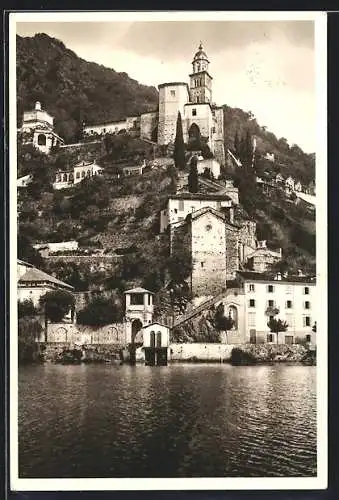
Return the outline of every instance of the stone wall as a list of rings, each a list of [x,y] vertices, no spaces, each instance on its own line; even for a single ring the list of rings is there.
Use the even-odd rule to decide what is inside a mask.
[[[239,231],[235,228],[226,224],[226,275],[227,279],[234,279],[235,273],[239,268],[238,247],[238,237]]]
[[[249,253],[256,249],[256,222],[247,220],[241,223],[241,227],[239,231],[239,242],[240,242],[244,245],[245,249],[245,253],[244,257],[246,258],[248,253]]]
[[[48,324],[47,331],[47,343],[66,343],[79,345],[90,344],[102,344],[125,345],[126,341],[125,325],[122,323],[117,323],[104,326],[96,329],[86,326],[64,323],[54,323]],[[40,342],[44,341],[44,332],[41,333]]]
[[[141,138],[145,138],[149,140],[152,140],[152,135],[155,128],[157,127],[158,123],[159,116],[158,112],[151,112],[149,113],[145,113],[141,115],[140,126],[140,132]]]
[[[229,361],[231,357],[231,352],[234,346],[230,345],[209,343],[207,344],[198,343],[184,344],[178,344],[174,343],[169,345],[169,353],[170,351],[169,360],[172,361],[195,361],[218,362]]]
[[[192,258],[193,262],[192,281],[192,289],[193,295],[197,295],[209,293],[213,294],[219,292],[226,287],[226,261],[225,250],[226,246],[225,237],[225,224],[223,219],[210,212],[209,211],[192,221]]]

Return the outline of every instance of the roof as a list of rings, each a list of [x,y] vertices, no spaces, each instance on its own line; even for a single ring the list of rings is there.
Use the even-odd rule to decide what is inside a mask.
[[[26,266],[27,267],[34,267],[33,265],[27,262],[20,259],[17,259],[17,264]]]
[[[158,88],[162,88],[163,87],[175,85],[178,86],[178,85],[181,86],[186,86],[188,89],[188,84],[185,82],[168,82],[164,83],[160,84],[159,83]]]
[[[32,266],[19,280],[19,283],[38,282],[46,281],[52,283],[61,287],[70,289],[74,289],[72,286],[36,268]]]
[[[212,213],[215,216],[221,219],[227,224],[236,228],[238,228],[241,226],[238,226],[226,219],[225,215],[221,212],[211,207],[204,207],[196,211],[192,212],[191,217],[192,220],[196,219],[208,212]]]
[[[203,49],[202,43],[200,43],[198,50],[195,54],[193,59],[193,63],[196,60],[203,59],[207,60],[209,62],[206,54],[204,50]]]
[[[316,284],[316,276],[289,276],[285,277],[282,275],[280,280],[276,279],[277,273],[261,273],[249,271],[238,271],[238,275],[242,277],[245,280],[257,281],[268,282],[280,283],[284,282],[297,283],[301,283]]]
[[[138,293],[147,293],[154,294],[154,292],[153,292],[141,287],[135,287],[137,288],[130,289],[124,292],[125,294],[130,293],[130,294],[133,293],[137,294]]]
[[[142,329],[145,329],[151,327],[155,325],[158,325],[169,329],[171,328],[167,325],[165,325],[161,323],[157,322],[152,322],[154,323],[148,324],[142,327]]]
[[[178,199],[197,200],[201,200],[222,201],[232,201],[232,200],[228,195],[222,194],[213,193],[209,194],[201,193],[192,193],[186,192],[188,193],[182,193],[174,194],[169,196],[169,199]]]

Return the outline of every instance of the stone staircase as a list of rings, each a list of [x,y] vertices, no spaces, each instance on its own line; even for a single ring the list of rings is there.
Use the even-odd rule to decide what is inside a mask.
[[[225,289],[224,291],[215,296],[214,297],[203,302],[201,304],[194,308],[190,311],[178,317],[174,320],[173,327],[177,327],[180,326],[190,320],[196,316],[200,313],[209,308],[213,305],[220,301],[226,296],[227,292]]]

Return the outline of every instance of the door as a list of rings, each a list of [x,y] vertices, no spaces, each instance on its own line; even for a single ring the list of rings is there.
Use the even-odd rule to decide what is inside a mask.
[[[250,343],[252,344],[256,344],[256,330],[254,329],[250,329]]]
[[[285,338],[285,344],[291,345],[292,343],[293,345],[293,336],[289,335],[286,335]]]

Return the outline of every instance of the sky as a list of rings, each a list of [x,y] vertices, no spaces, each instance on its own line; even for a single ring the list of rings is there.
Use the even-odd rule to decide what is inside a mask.
[[[219,105],[225,104],[252,112],[261,126],[265,126],[278,137],[285,137],[290,144],[296,143],[307,153],[315,152],[316,146],[314,25],[313,21],[166,21],[71,22],[19,22],[15,25],[20,36],[33,36],[37,33],[45,33],[60,40],[80,57],[88,61],[93,61],[120,72],[125,72],[141,83],[157,87],[160,83],[175,81],[188,81],[192,68],[191,62],[201,40],[210,62],[209,71],[213,79],[213,101]]]

